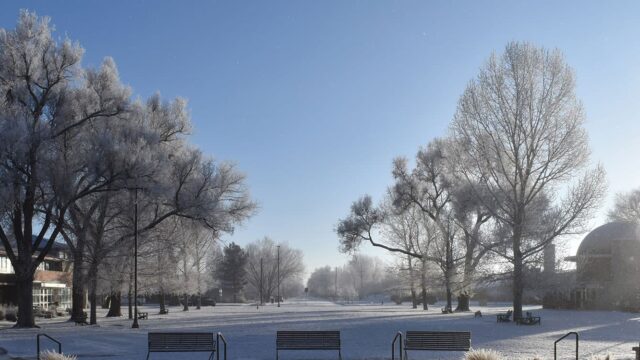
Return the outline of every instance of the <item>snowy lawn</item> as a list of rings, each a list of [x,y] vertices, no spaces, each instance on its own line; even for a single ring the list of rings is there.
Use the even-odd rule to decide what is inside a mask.
[[[157,315],[157,307],[145,306],[139,310],[149,312],[149,320],[140,320],[140,329],[130,329],[131,321],[125,318],[109,319],[100,316],[98,326],[76,326],[60,319],[40,320],[41,329],[13,330],[8,322],[0,322],[0,347],[5,348],[11,357],[33,358],[35,354],[35,340],[37,332],[44,332],[60,340],[63,345],[63,352],[77,355],[79,359],[102,359],[111,357],[121,359],[146,359],[147,331],[185,331],[222,332],[229,343],[229,359],[275,359],[275,335],[277,330],[341,330],[343,359],[390,359],[390,344],[397,330],[445,330],[472,331],[472,347],[495,349],[509,358],[530,359],[535,357],[547,359],[553,358],[553,341],[569,331],[579,331],[581,359],[594,355],[611,354],[614,359],[633,359],[635,354],[630,350],[640,342],[640,315],[619,312],[545,310],[535,307],[526,308],[543,317],[541,326],[517,326],[513,323],[496,323],[496,313],[507,311],[508,304],[484,307],[472,306],[473,310],[482,310],[483,318],[474,318],[473,313],[440,314],[441,303],[427,311],[410,309],[409,305],[375,304],[341,305],[319,301],[300,301],[283,304],[281,308],[271,305],[259,308],[248,305],[222,305],[184,312],[178,307],[172,307],[169,315]],[[303,352],[297,351],[281,351],[280,360],[307,359],[337,359],[337,353],[330,351]],[[409,352],[411,359],[461,359],[462,353]],[[207,359],[206,353],[163,354],[153,353],[151,359]],[[559,347],[559,353],[566,359],[571,358],[574,343],[569,339]]]

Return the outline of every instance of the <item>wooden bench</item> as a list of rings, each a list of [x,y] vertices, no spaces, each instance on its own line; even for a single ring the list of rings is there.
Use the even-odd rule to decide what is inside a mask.
[[[510,310],[506,312],[508,313],[501,314],[497,314],[497,322],[510,322],[511,320],[512,310]]]
[[[424,351],[469,351],[471,344],[471,332],[457,332],[449,331],[445,332],[437,331],[406,331],[403,347],[404,359],[408,359],[407,351],[421,350]]]
[[[138,312],[138,319],[148,319],[148,312]]]
[[[218,350],[218,344],[221,334],[217,335],[215,341],[212,333],[187,332],[173,333],[158,333],[150,332],[148,335],[148,349],[147,360],[152,352],[210,352],[209,360],[212,360],[214,355]],[[225,343],[225,360],[226,360],[226,341]],[[219,360],[219,352],[217,357]]]
[[[536,324],[541,325],[541,317],[537,316],[533,316],[530,312],[527,312],[525,317],[516,318],[515,321],[517,325],[532,325]]]
[[[341,350],[340,331],[278,331],[276,341],[276,360],[279,360],[279,350],[334,350],[338,351],[339,359],[341,360]]]

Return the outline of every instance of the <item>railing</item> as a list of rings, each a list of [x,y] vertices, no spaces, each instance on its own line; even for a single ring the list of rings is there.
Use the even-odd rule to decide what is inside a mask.
[[[557,344],[564,339],[571,335],[575,335],[575,359],[578,360],[579,346],[579,334],[576,332],[569,332],[554,342],[554,360],[557,360]]]
[[[61,348],[61,342],[60,342],[57,340],[48,335],[43,333],[39,333],[38,335],[37,333],[37,359],[40,360],[40,337],[43,336],[47,338],[58,345],[58,353],[60,354],[62,353]]]
[[[224,360],[227,360],[227,344],[226,340],[220,331],[217,333],[216,344],[216,349],[217,353],[216,356],[216,360],[219,360],[220,358],[220,348],[219,343],[221,339],[224,345]]]
[[[399,351],[398,350],[400,360],[402,360],[402,332],[399,331],[395,336],[392,343],[392,360],[395,360],[395,344],[398,339],[400,340],[398,345]]]

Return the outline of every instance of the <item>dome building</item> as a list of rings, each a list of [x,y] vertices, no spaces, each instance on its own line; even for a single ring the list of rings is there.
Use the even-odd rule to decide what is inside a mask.
[[[572,295],[576,308],[590,309],[640,310],[640,225],[631,223],[613,222],[601,226],[590,232],[583,240],[578,249],[576,256],[566,259],[576,262],[576,284]]]

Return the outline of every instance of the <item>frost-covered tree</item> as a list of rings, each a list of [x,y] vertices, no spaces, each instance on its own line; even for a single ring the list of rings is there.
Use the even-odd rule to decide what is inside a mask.
[[[434,244],[432,256],[443,270],[446,294],[447,308],[451,308],[454,284],[458,263],[461,259],[460,250],[456,239],[459,230],[455,220],[456,215],[453,207],[454,187],[452,172],[448,165],[445,152],[446,142],[440,139],[435,139],[426,148],[419,151],[416,157],[416,167],[412,170],[408,170],[407,159],[399,158],[394,161],[393,175],[396,182],[393,188],[394,205],[402,209],[408,206],[415,206],[430,219],[438,230],[438,244]]]
[[[525,285],[523,273],[525,260],[541,251],[549,243],[558,237],[583,231],[583,227],[603,196],[605,186],[604,171],[599,167],[588,171],[589,148],[582,106],[576,97],[574,74],[559,51],[550,51],[525,43],[514,42],[507,45],[503,54],[493,55],[481,69],[478,76],[470,82],[460,99],[451,129],[455,144],[460,175],[466,180],[479,199],[483,199],[493,218],[504,226],[504,239],[508,244],[500,254],[513,265],[513,295],[514,317],[522,316],[522,302]],[[559,197],[564,190],[565,196]]]
[[[301,250],[292,248],[286,243],[276,243],[268,237],[262,239],[247,245],[245,249],[247,256],[247,293],[258,298],[261,292],[262,296],[261,302],[267,301],[276,295],[278,283],[281,285],[289,280],[301,277],[304,272],[304,268],[303,255]],[[279,248],[279,269],[280,277],[278,282],[278,246]],[[262,272],[261,269],[261,260],[262,262]]]
[[[143,235],[168,219],[177,217],[194,221],[218,234],[231,231],[235,225],[252,214],[256,205],[249,199],[243,176],[231,164],[214,161],[188,144],[183,136],[190,122],[184,99],[162,102],[158,96],[153,96],[145,103],[130,101],[130,90],[121,84],[113,60],[107,59],[98,70],[80,68],[82,49],[68,40],[58,41],[53,39],[47,18],[38,18],[34,13],[22,12],[15,31],[0,30],[0,208],[0,239],[16,272],[19,301],[19,327],[33,326],[32,305],[32,285],[34,272],[62,231],[74,257],[75,270],[73,315],[82,316],[82,296],[88,284],[96,296],[96,274],[102,260],[113,251],[131,247],[134,231],[131,220],[132,193],[139,190],[140,225],[139,232]],[[120,255],[127,256],[129,251],[116,251]]]
[[[337,267],[335,270],[329,266],[318,268],[313,271],[308,279],[307,286],[309,290],[309,295],[322,298],[335,298],[337,294],[336,273]]]
[[[94,186],[80,193],[68,193],[64,170],[56,162],[60,155],[59,145],[76,129],[123,112],[127,105],[129,93],[107,65],[99,71],[84,71],[79,65],[83,50],[69,40],[57,41],[53,38],[48,18],[39,18],[33,13],[22,11],[14,30],[0,29],[0,180],[0,218],[0,238],[15,271],[19,306],[17,327],[33,327],[32,289],[34,272],[58,237],[68,207],[76,198],[98,190]]]
[[[421,239],[422,229],[425,220],[423,214],[414,206],[406,208],[404,211],[397,211],[389,201],[382,206],[384,206],[388,215],[385,220],[386,227],[383,231],[386,238],[393,242],[397,246],[407,251],[412,251]],[[417,308],[417,288],[420,283],[420,270],[418,264],[420,260],[410,255],[404,254],[399,254],[397,269],[402,276],[406,281],[410,291],[413,309]],[[422,302],[425,306],[427,302]],[[423,292],[426,290],[422,287]]]
[[[640,189],[636,189],[628,192],[616,194],[615,201],[612,209],[608,213],[608,217],[609,221],[640,223]]]
[[[365,197],[353,204],[350,216],[339,223],[337,230],[344,251],[355,250],[363,240],[407,258],[406,263],[413,269],[413,259],[419,261],[421,269],[426,269],[425,260],[434,263],[441,271],[446,294],[447,307],[452,307],[452,295],[458,294],[458,311],[468,311],[469,298],[472,294],[475,270],[491,247],[481,243],[482,226],[491,218],[490,212],[470,194],[467,186],[458,179],[456,170],[457,164],[450,159],[449,149],[451,145],[449,139],[435,139],[425,148],[418,151],[414,169],[409,168],[407,159],[397,158],[394,162],[393,175],[396,182],[389,192],[389,204],[373,208],[369,197]],[[426,279],[421,281],[422,297],[426,297]],[[374,242],[373,238],[378,230],[382,231],[382,238]]]

